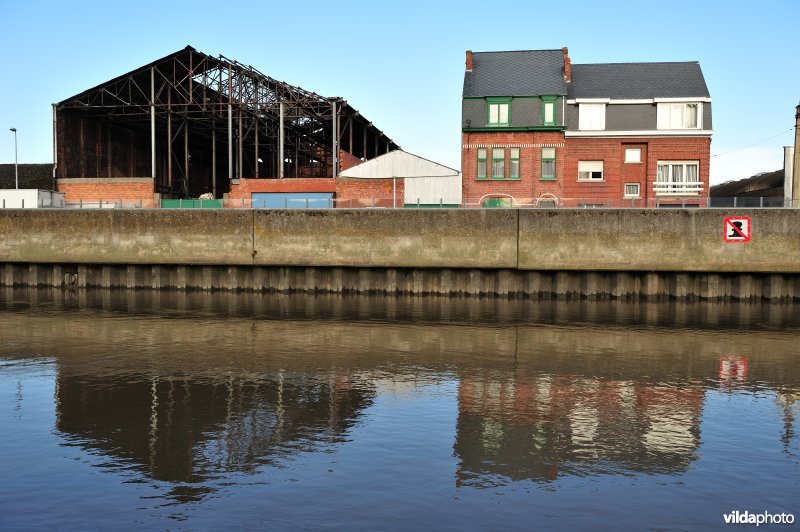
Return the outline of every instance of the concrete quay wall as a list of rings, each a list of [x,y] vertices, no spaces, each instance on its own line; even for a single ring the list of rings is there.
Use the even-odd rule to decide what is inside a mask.
[[[104,211],[0,210],[0,286],[41,286],[151,288],[159,289],[352,292],[590,297],[800,299],[800,213],[790,210],[373,210],[110,210]],[[723,241],[725,216],[750,217],[750,242],[731,243]]]

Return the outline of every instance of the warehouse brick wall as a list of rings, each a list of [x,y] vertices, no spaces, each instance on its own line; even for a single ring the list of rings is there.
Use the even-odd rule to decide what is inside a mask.
[[[89,204],[101,201],[112,203],[120,202],[126,206],[136,205],[145,208],[158,207],[158,198],[154,190],[154,183],[152,178],[74,178],[74,179],[57,179],[57,190],[65,194],[65,202],[70,203],[81,203]]]

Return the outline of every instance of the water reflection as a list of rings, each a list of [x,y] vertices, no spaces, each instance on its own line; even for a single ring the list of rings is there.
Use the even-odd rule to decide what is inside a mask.
[[[453,461],[446,483],[458,489],[501,487],[521,481],[552,488],[561,478],[686,476],[703,456],[704,431],[715,421],[705,412],[710,394],[768,396],[780,422],[776,438],[788,456],[796,454],[800,391],[797,334],[800,327],[792,304],[671,303],[664,304],[602,302],[320,296],[201,294],[96,291],[14,290],[0,290],[0,374],[15,378],[14,412],[24,411],[24,377],[42,359],[54,367],[55,428],[64,445],[106,458],[94,464],[131,482],[165,481],[168,489],[159,495],[181,504],[202,501],[240,481],[238,474],[258,478],[268,469],[287,468],[300,456],[339,452],[365,438],[362,430],[398,431],[396,446],[418,449],[428,446],[421,433],[447,434]],[[414,392],[418,406],[412,419],[380,418],[388,398]],[[453,414],[443,422],[425,416],[442,402],[453,401]],[[385,467],[382,449],[362,457],[375,472]],[[421,471],[434,465],[422,454],[409,457]],[[14,429],[13,419],[0,429]]]

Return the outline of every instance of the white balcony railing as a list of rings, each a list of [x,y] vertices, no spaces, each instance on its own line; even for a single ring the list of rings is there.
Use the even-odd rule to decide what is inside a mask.
[[[691,182],[660,182],[653,182],[655,194],[659,196],[681,196],[698,195],[704,190],[704,182],[697,181]]]

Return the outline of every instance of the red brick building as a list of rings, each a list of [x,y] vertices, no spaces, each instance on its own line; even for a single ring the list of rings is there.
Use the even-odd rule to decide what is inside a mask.
[[[464,202],[473,206],[496,207],[526,206],[607,207],[705,206],[708,194],[711,123],[711,99],[698,62],[654,63],[572,64],[567,49],[555,50],[467,53],[462,106],[462,165]]]

